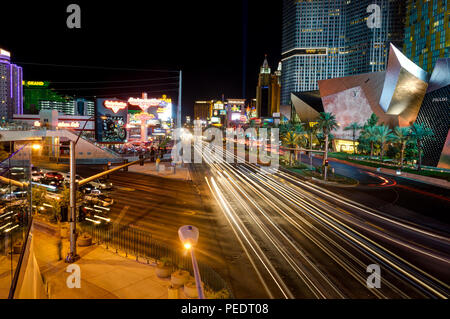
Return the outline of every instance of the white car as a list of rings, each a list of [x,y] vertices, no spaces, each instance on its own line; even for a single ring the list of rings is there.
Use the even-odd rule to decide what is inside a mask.
[[[113,184],[107,180],[105,179],[97,179],[90,182],[95,188],[102,190],[108,190],[113,188]]]
[[[64,178],[65,182],[70,182],[70,173],[62,173],[62,174]],[[82,177],[81,176],[77,174],[76,176],[75,174],[75,178],[76,182],[78,182],[82,180],[84,178]]]

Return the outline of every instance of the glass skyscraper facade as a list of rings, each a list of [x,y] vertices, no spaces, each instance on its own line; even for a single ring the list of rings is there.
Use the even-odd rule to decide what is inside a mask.
[[[283,7],[282,48],[282,75],[281,80],[282,84],[281,105],[289,104],[291,92],[317,90],[317,81],[330,78],[343,76],[345,71],[344,66],[344,57],[340,52],[344,51],[345,39],[345,25],[342,13],[342,1],[328,0],[312,1],[290,0],[284,0]]]
[[[450,57],[450,0],[405,0],[406,4],[406,12],[405,39],[403,48],[405,55],[422,68],[430,73],[433,69],[438,58]]]
[[[283,7],[282,52],[282,62],[283,64],[281,105],[288,105],[290,101],[290,93],[295,92],[317,90],[319,80],[341,77],[358,74],[385,70],[390,42],[397,46],[402,47],[404,35],[404,0],[284,0]],[[369,27],[367,20],[374,13],[380,23],[375,27]],[[377,14],[367,8],[371,5],[376,5],[380,10]]]

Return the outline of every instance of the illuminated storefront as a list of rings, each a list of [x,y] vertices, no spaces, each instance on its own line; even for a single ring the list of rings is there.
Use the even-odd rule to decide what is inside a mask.
[[[334,139],[333,142],[333,149],[337,151],[337,152],[354,153],[354,149],[353,142],[352,140],[338,139]],[[356,140],[355,143],[355,147],[357,148],[359,143]]]

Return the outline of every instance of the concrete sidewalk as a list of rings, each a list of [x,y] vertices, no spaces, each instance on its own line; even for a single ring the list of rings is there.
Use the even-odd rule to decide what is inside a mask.
[[[43,278],[47,286],[47,291],[50,299],[167,299],[171,279],[162,279],[156,276],[154,265],[136,261],[135,258],[126,257],[97,245],[86,247],[78,247],[78,254],[82,257],[75,264],[81,267],[81,288],[68,288],[66,282],[70,273],[66,272],[67,265],[63,260],[59,261],[57,244],[58,240],[58,228],[38,221],[33,228],[33,237],[35,241],[35,255]],[[63,239],[62,256],[66,256],[69,249],[69,239]],[[179,298],[185,299],[182,288],[179,288]]]
[[[128,167],[128,172],[138,173],[157,176],[167,178],[186,181],[191,180],[191,177],[189,172],[189,168],[184,163],[184,167],[180,167],[178,164],[176,167],[172,166],[170,162],[159,162],[159,169],[157,169],[156,163],[152,162],[145,162],[143,166],[137,165],[133,165]]]

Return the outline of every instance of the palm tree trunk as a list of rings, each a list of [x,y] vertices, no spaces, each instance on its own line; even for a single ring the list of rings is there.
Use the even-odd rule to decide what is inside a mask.
[[[355,138],[356,140],[356,132],[357,131],[353,130],[353,143],[354,155],[356,155]]]
[[[310,151],[309,155],[310,161],[310,169],[312,169],[312,131],[310,134]]]
[[[323,166],[324,166],[326,161],[328,157],[328,134],[326,134],[325,139],[325,151],[323,161]]]
[[[380,148],[380,161],[383,162],[384,148],[384,143],[381,143]]]
[[[422,155],[421,144],[422,143],[418,142],[418,158],[419,156],[418,161],[418,171],[422,170],[421,169],[422,156],[420,155]]]
[[[400,167],[401,171],[403,169],[404,153],[406,145],[404,142],[402,145],[401,152]]]
[[[375,143],[371,142],[371,149],[370,156],[372,159],[373,156],[373,152],[374,144]]]

